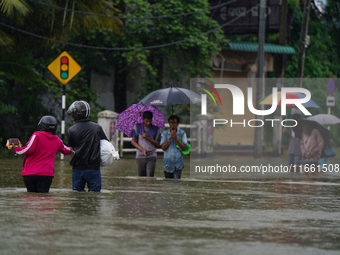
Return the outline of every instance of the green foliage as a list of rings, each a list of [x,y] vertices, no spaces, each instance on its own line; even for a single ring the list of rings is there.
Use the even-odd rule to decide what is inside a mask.
[[[133,16],[137,19],[118,19],[107,18],[97,19],[93,16],[76,14],[68,13],[32,2],[16,1],[0,1],[1,10],[0,21],[30,32],[61,40],[66,40],[73,43],[103,47],[126,48],[136,48],[167,44],[165,47],[119,51],[96,50],[53,43],[39,39],[5,28],[0,33],[0,116],[2,120],[0,128],[2,143],[11,135],[16,135],[24,142],[36,130],[38,121],[42,115],[53,114],[61,107],[62,86],[46,68],[61,52],[66,51],[81,65],[82,69],[66,86],[67,108],[74,100],[86,100],[92,105],[91,119],[96,121],[96,113],[103,109],[96,104],[97,96],[91,86],[91,73],[108,74],[106,67],[115,66],[115,84],[114,93],[117,113],[126,108],[126,91],[129,84],[138,82],[141,90],[134,103],[150,92],[170,85],[189,88],[189,78],[202,77],[207,78],[212,76],[210,58],[211,54],[216,54],[227,42],[221,29],[208,34],[203,33],[218,27],[218,23],[210,19],[209,12],[201,12],[191,15],[168,17],[163,16],[200,10],[210,7],[207,0],[186,1],[176,0],[155,1],[151,0],[116,0],[114,1],[77,1],[74,8],[78,10],[114,15],[120,13],[121,17]],[[310,44],[306,51],[304,77],[316,78],[333,76],[339,78],[340,70],[340,33],[339,29],[340,15],[337,0],[328,0],[326,14],[321,17],[311,10],[309,26]],[[286,77],[296,77],[299,54],[300,33],[303,14],[299,0],[288,0],[288,20],[292,20],[287,38],[287,44],[295,48],[297,53],[287,56]],[[312,92],[312,98],[323,108],[312,110],[313,114],[327,112],[324,101],[326,95],[325,84],[318,83],[310,84],[304,85]],[[176,105],[173,112],[186,119],[189,105]],[[237,35],[227,39],[256,41],[256,35]],[[331,128],[333,140],[340,145],[340,129]],[[278,33],[267,36],[267,42],[277,43]],[[65,7],[65,1],[44,1],[57,6]],[[332,114],[340,116],[340,104],[332,109]],[[170,106],[164,109],[168,116],[172,111]],[[73,9],[73,1],[69,1],[68,8]],[[139,19],[143,17],[156,17],[160,17],[155,19]],[[21,8],[19,2],[24,3],[26,7]],[[51,104],[42,103],[47,98]],[[178,41],[183,41],[177,44],[170,44]],[[61,22],[65,15],[65,23]],[[338,90],[335,96],[339,98]],[[68,122],[67,127],[72,124]]]
[[[111,18],[95,15],[74,14],[68,11],[64,11],[54,7],[59,7],[104,15],[116,15],[120,12],[111,3],[111,1],[68,0],[66,6],[64,1],[45,1],[45,4],[39,1],[11,0],[0,0],[0,22],[29,33],[52,39],[66,41],[72,37],[80,33],[86,34],[94,27],[118,34],[123,22],[117,18]],[[3,76],[20,81],[35,80],[39,74],[35,69],[27,60],[41,54],[41,50],[47,44],[53,47],[50,41],[39,39],[30,35],[16,31],[4,26],[0,26],[0,68],[3,72]]]
[[[340,5],[339,1],[335,0],[327,0],[327,5],[325,11],[325,15],[323,16],[323,20],[327,29],[328,35],[328,39],[331,45],[336,53],[337,58],[339,58],[340,56],[340,32]],[[340,76],[338,71],[336,76],[338,77]]]
[[[211,77],[211,70],[210,55],[218,52],[225,43],[224,35],[222,30],[217,30],[213,32],[187,41],[183,41],[218,27],[218,23],[209,17],[209,12],[200,12],[193,15],[188,15],[173,17],[163,17],[170,15],[200,10],[210,7],[207,0],[192,1],[168,0],[159,2],[143,0],[134,0],[120,1],[116,0],[113,5],[122,10],[121,17],[136,17],[136,19],[126,19],[122,30],[119,36],[100,29],[93,29],[90,34],[75,36],[72,41],[82,41],[86,44],[102,47],[129,48],[137,48],[164,45],[168,46],[155,48],[108,52],[104,52],[105,60],[102,65],[114,66],[116,75],[114,94],[115,98],[115,111],[120,112],[128,107],[126,100],[126,84],[139,83],[141,87],[138,97],[134,99],[135,104],[144,96],[157,89],[170,86],[189,87],[189,77]],[[187,106],[174,106],[176,114],[182,114],[187,112]],[[97,61],[97,71],[103,70]],[[154,19],[144,19],[144,17],[161,17]],[[182,43],[171,44],[182,40]],[[98,50],[96,53],[102,52]]]
[[[325,105],[326,98],[328,94],[326,89],[328,76],[339,77],[340,73],[340,45],[339,40],[340,30],[339,25],[340,19],[339,2],[335,0],[328,0],[325,14],[321,16],[311,8],[308,33],[310,37],[310,44],[306,50],[305,61],[304,78],[319,78],[317,79],[305,80],[303,87],[311,91],[312,99],[322,108],[318,109],[309,109],[312,114],[327,113],[328,109]],[[298,8],[296,3],[290,5],[290,11],[294,12],[294,16],[290,34],[291,36],[291,45],[295,47],[297,54],[288,58],[286,73],[286,77],[296,77],[298,64],[301,26],[303,13],[302,9]],[[340,146],[340,129],[336,126],[331,126],[331,135],[335,146]],[[339,117],[340,115],[340,105],[336,102],[336,106],[331,108],[331,113]],[[334,95],[337,102],[340,94],[337,88]]]
[[[8,137],[18,137],[23,141],[27,141],[30,135],[36,130],[39,119],[44,115],[58,115],[58,108],[61,116],[61,103],[62,87],[47,70],[47,66],[64,50],[69,50],[77,60],[87,63],[86,56],[91,55],[79,48],[74,52],[68,48],[48,41],[24,34],[6,27],[0,27],[0,79],[1,83],[0,104],[0,116],[2,120],[0,126],[2,145]],[[0,21],[9,25],[27,32],[49,38],[66,41],[81,33],[85,35],[93,27],[118,34],[122,23],[119,19],[100,16],[79,14],[75,15],[71,12],[63,11],[52,6],[56,6],[86,12],[110,15],[118,14],[119,10],[114,7],[110,1],[75,1],[69,0],[65,6],[65,1],[45,1],[46,5],[40,2],[3,0],[0,3]],[[90,75],[93,66],[102,64],[97,62],[87,66],[83,65],[82,76],[78,75],[67,86],[67,97],[69,101],[83,99],[93,104],[91,118],[96,120],[96,114],[100,108],[95,104],[96,95],[89,85]]]
[[[112,60],[120,70],[128,71],[130,78],[140,77],[143,82],[143,88],[139,96],[142,97],[154,90],[164,86],[169,87],[171,82],[174,86],[178,85],[182,86],[184,81],[187,85],[189,77],[211,77],[210,66],[210,55],[219,51],[225,42],[222,30],[218,30],[214,32],[185,42],[164,47],[156,48],[145,50],[137,50],[118,52],[114,52]],[[219,26],[216,21],[210,20],[209,13],[200,12],[196,14],[183,16],[154,19],[126,19],[124,28],[119,36],[115,36],[111,34],[98,31],[94,31],[97,35],[88,43],[111,42],[107,46],[131,48],[143,47],[166,44],[179,41],[201,34]],[[163,16],[193,11],[208,8],[208,1],[203,0],[197,1],[172,1],[168,0],[159,2],[141,0],[130,0],[126,1],[116,1],[115,5],[122,9],[123,12],[122,17],[126,16],[145,17]],[[145,68],[147,72],[130,72],[133,70],[142,70]],[[101,38],[98,42],[98,37]]]
[[[96,121],[96,113],[103,109],[95,103],[97,96],[90,84],[92,71],[103,75],[108,74],[105,67],[114,66],[116,79],[115,84],[115,93],[116,108],[126,109],[126,83],[134,79],[139,79],[141,87],[140,93],[141,97],[156,89],[172,84],[176,86],[182,86],[189,83],[189,77],[210,77],[210,55],[220,50],[224,42],[223,31],[219,30],[179,44],[145,50],[111,51],[87,49],[52,43],[3,28],[7,35],[0,37],[8,44],[1,44],[0,66],[3,71],[0,75],[3,84],[0,96],[1,108],[0,115],[3,121],[0,126],[2,141],[10,136],[18,136],[24,143],[37,128],[37,124],[42,115],[55,115],[61,108],[62,87],[46,68],[61,52],[66,51],[81,65],[82,69],[66,86],[67,107],[75,100],[87,100],[91,105],[91,119]],[[134,48],[165,44],[182,40],[196,36],[217,27],[217,22],[210,20],[209,12],[201,12],[194,15],[154,19],[122,19],[124,26],[120,20],[109,18],[102,19],[103,23],[97,23],[99,18],[95,16],[77,14],[71,19],[72,13],[65,12],[29,1],[24,15],[12,10],[20,19],[10,19],[0,15],[0,20],[15,27],[37,34],[74,43],[101,47]],[[122,11],[121,17],[128,16],[142,17],[149,16],[162,16],[200,10],[209,7],[208,1],[204,0],[194,1],[172,1],[168,0],[160,2],[137,0],[111,2],[103,12],[103,4],[110,1],[78,1],[74,9],[90,12],[114,15]],[[175,113],[180,115],[188,112],[188,106],[175,106]],[[65,8],[65,2],[60,1],[47,2]],[[67,8],[73,8],[73,1],[69,1]],[[11,9],[6,7],[6,14],[10,14]],[[61,21],[65,15],[65,26]],[[11,1],[1,1],[11,5]],[[105,21],[110,23],[105,26]],[[16,5],[14,10],[20,7]]]
[[[310,14],[308,32],[309,37],[310,35],[310,44],[306,50],[304,70],[303,78],[316,78],[329,77],[330,75],[337,76],[340,71],[339,52],[334,46],[334,44],[338,44],[338,41],[332,40],[330,31],[331,25],[328,20],[330,16],[327,12],[324,16],[320,16],[312,7]],[[294,47],[297,53],[293,56],[289,56],[287,64],[285,77],[296,77],[298,66],[299,52],[301,28],[303,13],[303,9],[299,7],[296,1],[290,1],[289,6],[289,12],[288,16],[293,16],[292,24],[289,30],[288,38],[290,39],[289,44]],[[327,7],[326,11],[330,9],[329,5],[336,1],[331,0],[327,2]],[[339,19],[340,15],[336,18]]]
[[[14,106],[10,105],[7,105],[1,102],[0,103],[0,115],[10,113],[16,113],[17,111],[17,110]]]

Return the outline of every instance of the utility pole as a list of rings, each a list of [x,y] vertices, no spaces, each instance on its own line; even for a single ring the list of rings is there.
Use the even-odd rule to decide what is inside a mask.
[[[60,83],[61,84],[63,89],[62,90],[62,112],[61,129],[61,139],[64,143],[65,131],[65,120],[66,98],[66,85],[64,85]],[[64,159],[64,154],[60,153],[61,159]]]
[[[266,10],[266,0],[260,0],[259,11],[259,21],[258,44],[258,59],[257,66],[258,64],[257,73],[257,97],[256,101],[257,109],[263,109],[263,105],[259,105],[258,101],[263,98],[264,76],[264,48],[265,32]],[[254,152],[254,157],[259,158],[257,157],[262,157],[262,133],[263,127],[255,127]],[[264,120],[262,115],[260,116],[256,116],[256,119]]]
[[[311,0],[305,0],[304,13],[302,26],[301,31],[299,54],[298,70],[297,77],[297,85],[298,87],[302,87],[303,83],[304,61],[305,61],[305,51],[309,44],[308,29],[309,18],[310,12]]]
[[[275,121],[273,125],[273,132],[272,151],[273,155],[277,156],[281,155],[282,133],[282,127],[280,124],[282,120],[281,111],[281,106],[278,106],[274,114],[274,118],[281,121]],[[279,37],[279,45],[285,45],[286,39],[286,27],[287,5],[287,0],[281,0],[280,20]],[[286,61],[286,55],[280,54],[278,57],[278,66],[277,70],[278,76],[276,84],[278,91],[281,91],[281,88],[284,84],[285,67]]]

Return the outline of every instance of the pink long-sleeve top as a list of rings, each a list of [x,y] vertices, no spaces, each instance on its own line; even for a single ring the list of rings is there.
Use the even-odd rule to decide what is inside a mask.
[[[302,132],[302,136],[300,145],[301,151],[303,158],[304,158],[308,159],[309,158],[304,156],[306,152],[311,154],[313,158],[317,160],[320,158],[322,150],[324,146],[324,140],[319,132],[316,128],[312,130],[310,135],[303,133]]]
[[[56,135],[54,135],[50,132],[38,131],[33,133],[25,147],[19,147],[15,148],[15,153],[19,155],[26,155],[26,156],[23,162],[22,176],[29,175],[35,175],[54,176],[54,169],[55,155],[58,150],[61,153],[66,155],[71,153],[71,149],[63,144],[60,138]]]

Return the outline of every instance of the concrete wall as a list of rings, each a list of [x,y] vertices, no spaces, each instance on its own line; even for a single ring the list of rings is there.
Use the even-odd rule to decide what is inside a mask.
[[[230,126],[230,118],[234,122],[238,122],[242,123],[245,120],[255,119],[255,115],[248,110],[247,103],[247,87],[253,87],[253,102],[256,102],[256,84],[257,54],[256,52],[239,52],[227,50],[223,50],[220,55],[214,56],[212,58],[212,65],[214,70],[213,77],[216,82],[221,82],[220,78],[223,78],[223,83],[237,85],[242,91],[245,96],[245,115],[237,115],[233,116],[233,99],[230,91],[226,89],[218,90],[223,102],[222,111],[214,113],[216,119],[227,119],[229,123],[225,125],[220,125],[219,127],[214,129],[214,144],[234,144],[247,145],[254,144],[255,131],[253,127],[238,125]],[[273,56],[270,54],[265,54],[265,72],[273,70]],[[222,61],[224,57],[224,68],[222,71]],[[226,82],[229,78],[230,82]],[[253,126],[256,123],[252,123]]]
[[[250,112],[246,106],[245,109],[245,115],[233,115],[233,100],[232,95],[230,91],[226,89],[220,89],[218,93],[221,97],[223,104],[221,107],[221,111],[214,113],[215,119],[227,119],[229,123],[225,125],[221,125],[214,129],[214,143],[221,144],[254,144],[254,128],[248,126],[244,127],[241,125],[236,125],[230,126],[230,120],[241,123],[245,120],[255,119],[255,115]],[[249,86],[249,80],[247,77],[247,73],[239,72],[224,72],[224,83],[228,84],[232,84],[238,86],[242,91],[245,96],[245,104],[247,101],[247,89]],[[253,90],[254,94],[252,95],[256,95],[256,89]],[[216,76],[220,74],[218,73]]]
[[[166,88],[171,86],[171,84],[175,87],[179,87],[183,88],[190,89],[190,78],[194,78],[187,73],[179,73],[175,71],[178,69],[182,69],[184,68],[180,68],[185,64],[181,58],[177,58],[179,59],[164,59],[163,62],[163,74],[168,77],[170,77],[165,81],[163,82],[162,87],[162,88]]]
[[[92,72],[91,77],[91,87],[93,87],[95,91],[98,96],[97,103],[103,107],[107,110],[115,111],[114,91],[115,79],[115,72],[114,67],[110,67],[106,69],[107,75]],[[128,107],[139,102],[142,97],[143,92],[141,89],[145,82],[145,78],[147,74],[146,66],[140,65],[138,61],[134,61],[130,64],[129,73],[126,82],[126,95],[127,107]],[[189,81],[190,75],[188,74],[178,75],[180,74],[175,74],[171,77],[177,77],[168,80],[162,84],[160,84],[159,88],[163,88],[168,87],[172,84],[176,87],[181,87],[189,89],[190,85]],[[171,72],[173,67],[177,67],[184,64],[179,61],[175,59],[165,59],[163,65],[163,73],[171,76]]]
[[[98,73],[92,72],[91,75],[91,87],[93,87],[95,91],[98,96],[97,103],[106,109],[114,111],[115,110],[114,93],[113,95],[114,83],[114,78],[115,72],[113,67],[108,67],[110,68],[107,68],[108,75],[96,74]]]
[[[126,97],[127,107],[131,106],[132,104],[136,104],[141,98],[141,93],[142,93],[141,89],[143,84],[144,84],[147,73],[145,66],[140,65],[138,61],[134,61],[131,65],[130,72],[127,78],[126,85]]]

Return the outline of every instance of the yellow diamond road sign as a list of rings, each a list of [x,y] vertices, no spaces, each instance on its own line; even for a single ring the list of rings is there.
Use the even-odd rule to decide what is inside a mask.
[[[61,55],[54,60],[48,67],[48,68],[57,79],[64,85],[70,81],[81,69],[81,68],[75,60],[65,51],[64,51]]]

